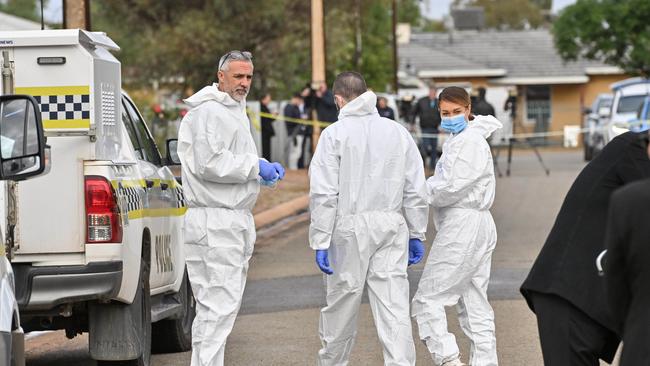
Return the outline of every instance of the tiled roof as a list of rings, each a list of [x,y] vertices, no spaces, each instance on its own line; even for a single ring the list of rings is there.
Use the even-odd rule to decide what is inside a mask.
[[[479,70],[506,70],[506,78],[519,78],[544,77],[548,78],[569,77],[585,77],[587,68],[606,68],[616,70],[601,62],[581,60],[574,62],[564,62],[556,52],[550,30],[503,31],[489,30],[487,31],[457,31],[452,33],[412,33],[409,44],[400,44],[398,50],[401,71],[417,75],[427,71],[454,70],[461,72],[466,69],[468,75]]]

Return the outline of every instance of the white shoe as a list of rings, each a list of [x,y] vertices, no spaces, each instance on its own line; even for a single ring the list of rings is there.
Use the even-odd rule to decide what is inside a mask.
[[[445,362],[442,366],[466,366],[464,363],[463,364],[459,358],[453,359],[455,360]]]

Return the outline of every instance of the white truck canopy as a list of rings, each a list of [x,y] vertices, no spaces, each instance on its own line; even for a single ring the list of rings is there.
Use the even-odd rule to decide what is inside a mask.
[[[119,124],[121,120],[121,64],[109,51],[119,51],[120,47],[104,33],[87,31],[78,29],[44,30],[0,32],[0,51],[8,50],[10,60],[13,64],[15,94],[26,94],[34,96],[40,104],[43,123],[47,136],[91,136],[91,142],[97,142],[95,158],[116,158],[121,142]]]
[[[119,46],[114,42],[103,32],[91,32],[79,29],[65,29],[63,30],[41,30],[19,31],[0,31],[0,48],[5,47],[29,47],[52,46],[81,45],[85,45],[91,49],[97,47],[102,47],[108,50],[115,51],[120,50]]]

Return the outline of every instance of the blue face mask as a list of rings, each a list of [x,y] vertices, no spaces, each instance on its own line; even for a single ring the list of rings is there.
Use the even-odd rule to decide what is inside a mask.
[[[441,117],[441,127],[446,131],[450,133],[457,134],[463,131],[467,127],[467,122],[464,114],[460,114],[450,117]]]

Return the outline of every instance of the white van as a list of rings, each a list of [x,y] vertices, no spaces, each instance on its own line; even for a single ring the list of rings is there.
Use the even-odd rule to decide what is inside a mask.
[[[191,325],[194,314],[194,302],[186,274],[182,249],[182,223],[185,210],[182,188],[162,158],[141,115],[130,98],[121,89],[121,65],[110,52],[120,49],[106,34],[75,30],[47,30],[43,31],[0,32],[0,50],[8,50],[14,66],[15,93],[33,95],[40,104],[44,128],[51,149],[52,171],[41,179],[19,183],[16,194],[17,206],[17,223],[8,229],[13,235],[9,255],[15,274],[17,300],[21,313],[21,322],[25,331],[64,329],[69,338],[88,331],[90,355],[100,364],[104,362],[143,365],[149,364],[151,350],[164,352],[185,351],[191,349]]]
[[[610,119],[606,125],[606,136],[608,142],[617,136],[630,130],[638,131],[640,127],[637,121],[637,117],[647,97],[650,96],[650,79],[638,78],[631,78],[610,85],[614,96],[611,112]]]

